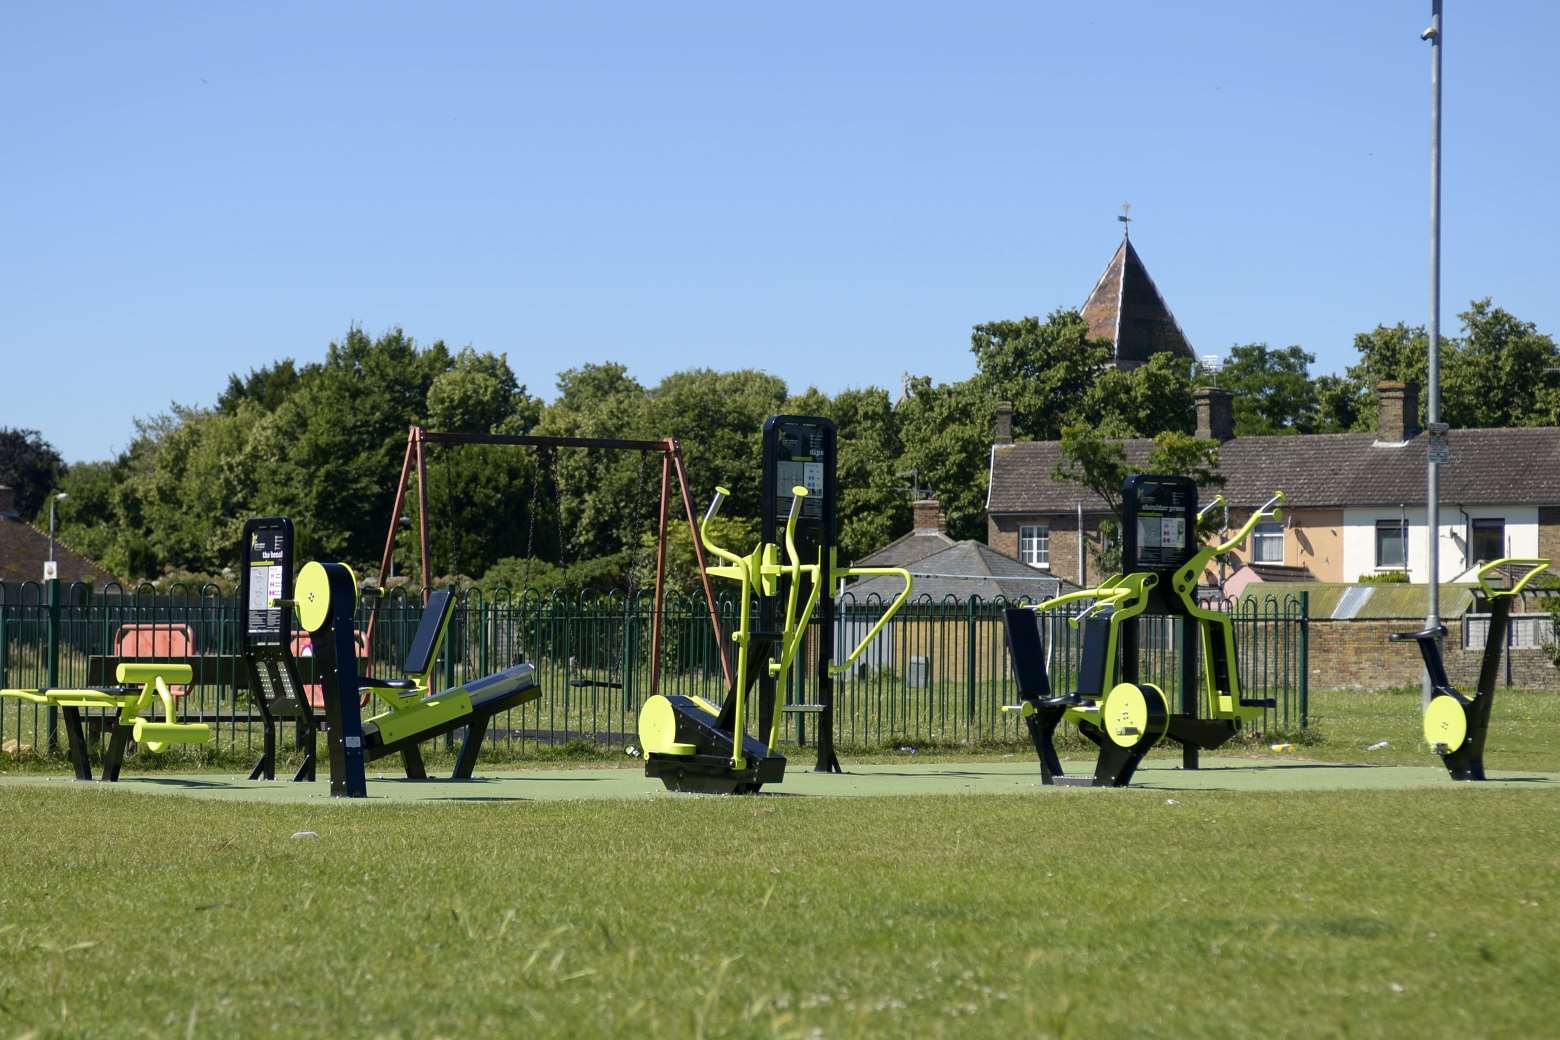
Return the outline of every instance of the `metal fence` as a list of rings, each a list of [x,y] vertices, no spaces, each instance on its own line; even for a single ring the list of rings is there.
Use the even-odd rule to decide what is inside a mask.
[[[631,744],[639,708],[649,691],[651,595],[575,596],[537,593],[486,595],[474,588],[461,594],[437,668],[444,687],[528,661],[536,667],[543,698],[493,721],[486,746],[507,755],[522,755],[540,745],[582,740],[608,745]],[[202,657],[201,682],[184,691],[183,710],[222,717],[213,727],[218,751],[259,749],[261,736],[239,667],[238,603],[218,588],[106,588],[48,582],[0,586],[0,687],[81,687],[102,672],[105,658]],[[1000,708],[1017,700],[1002,628],[1003,601],[920,599],[907,605],[848,673],[836,678],[836,742],[841,748],[1015,742],[1024,739],[1021,721]],[[1303,728],[1307,724],[1306,605],[1304,596],[1248,598],[1224,605],[1235,620],[1241,676],[1248,696],[1276,699],[1263,730]],[[661,690],[720,700],[724,694],[721,665],[703,600],[669,597],[663,618]],[[1178,706],[1181,620],[1146,616],[1140,620],[1141,678],[1160,685]],[[421,615],[420,599],[398,592],[381,603],[374,647],[364,648],[377,674],[395,674]],[[6,749],[56,747],[59,739],[47,710],[9,697],[0,699],[0,739]],[[1043,616],[1054,687],[1068,689],[1081,655],[1081,629],[1070,626],[1066,611]],[[840,657],[860,639],[887,607],[874,596],[858,603],[849,593],[839,603],[836,637]],[[810,633],[783,697],[787,704],[816,701],[816,629]],[[805,745],[814,722],[805,712],[785,715],[785,740]],[[300,631],[293,637],[305,683],[312,683],[308,637]],[[736,622],[736,603],[721,601],[720,612],[727,634]]]

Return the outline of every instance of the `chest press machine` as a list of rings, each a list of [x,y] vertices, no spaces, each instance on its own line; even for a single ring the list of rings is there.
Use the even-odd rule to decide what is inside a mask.
[[[1276,492],[1227,542],[1202,547],[1196,533],[1198,519],[1224,502],[1220,495],[1199,513],[1195,483],[1186,477],[1134,475],[1123,488],[1123,574],[1112,575],[1095,588],[1066,594],[1032,607],[1009,608],[1004,615],[1010,657],[1021,701],[1004,709],[1022,714],[1040,761],[1043,785],[1127,787],[1145,754],[1168,737],[1187,749],[1187,765],[1195,766],[1197,750],[1217,748],[1232,738],[1244,721],[1259,719],[1276,701],[1245,697],[1240,685],[1233,624],[1228,614],[1202,606],[1197,599],[1198,580],[1211,561],[1243,544],[1259,522],[1278,518],[1283,492]],[[1182,703],[1177,711],[1161,687],[1138,680],[1138,617],[1145,613],[1180,617],[1198,628],[1197,652],[1182,655]],[[1078,600],[1091,604],[1067,624],[1083,628],[1083,647],[1074,690],[1057,696],[1051,689],[1038,613]],[[1054,745],[1055,730],[1066,719],[1100,749],[1095,769],[1091,776],[1065,775]]]

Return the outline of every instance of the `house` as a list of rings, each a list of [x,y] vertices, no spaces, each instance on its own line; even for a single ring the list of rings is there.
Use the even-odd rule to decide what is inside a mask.
[[[946,534],[944,517],[937,500],[923,500],[913,504],[913,527],[909,533],[853,564],[858,566],[901,567],[909,571],[913,580],[913,602],[943,603],[950,601],[964,602],[975,596],[986,602],[996,600],[1040,602],[1060,594],[1067,583],[1057,575],[1041,573],[977,540],[956,541]],[[889,575],[860,579],[845,588],[848,596],[854,603],[865,604],[872,596],[887,603],[902,589],[901,579]]]
[[[1378,385],[1379,421],[1375,432],[1235,438],[1231,393],[1208,387],[1195,392],[1198,436],[1217,440],[1230,529],[1240,524],[1278,489],[1287,494],[1281,520],[1259,524],[1248,545],[1230,557],[1229,572],[1251,564],[1247,580],[1264,574],[1329,582],[1354,582],[1388,572],[1405,572],[1412,583],[1428,581],[1425,494],[1428,439],[1418,427],[1417,388],[1412,384],[1385,382]],[[1440,467],[1439,582],[1463,581],[1478,563],[1503,556],[1541,556],[1560,561],[1560,427],[1452,430],[1448,436],[1452,459]],[[1108,515],[1104,501],[1078,484],[1052,479],[1060,454],[1059,442],[1013,443],[1010,406],[998,408],[991,454],[987,505],[989,545],[1035,568],[1084,585],[1098,579],[1089,549],[1098,550],[1100,522]],[[1144,468],[1152,441],[1137,438],[1124,443],[1129,463]]]
[[[0,484],[0,583],[11,584],[41,581],[44,577],[44,564],[50,557],[50,539],[48,533],[23,520],[16,510],[14,491],[8,486]],[[54,558],[57,562],[59,578],[66,582],[81,582],[98,587],[116,580],[102,566],[73,550],[56,539],[54,543]]]
[[[900,567],[909,571],[913,580],[911,605],[870,643],[845,682],[888,670],[902,677],[911,688],[925,687],[934,675],[967,675],[972,667],[983,674],[1006,661],[1005,636],[1000,612],[993,605],[1040,602],[1075,588],[1059,577],[1035,570],[977,540],[955,540],[946,533],[944,515],[936,499],[914,502],[912,531],[852,564],[856,566]],[[891,575],[862,578],[847,586],[840,601],[836,645],[846,651],[866,639],[887,604],[902,591],[902,579]],[[948,638],[946,622],[958,625],[957,636]]]

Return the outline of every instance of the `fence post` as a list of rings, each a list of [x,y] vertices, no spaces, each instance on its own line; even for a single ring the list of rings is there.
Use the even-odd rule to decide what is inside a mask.
[[[977,682],[976,645],[977,596],[971,595],[966,602],[966,667],[967,701],[966,740],[972,739],[976,710],[976,686]]]
[[[455,651],[456,639],[448,638],[451,634],[463,639],[465,632],[464,628],[466,607],[466,599],[460,596],[459,584],[452,586],[452,593],[456,598],[450,625],[452,632],[447,634],[444,649],[444,678],[443,689],[447,691],[455,686]],[[453,750],[454,742],[454,732],[445,732],[444,738],[445,750]],[[424,610],[428,609],[425,603]]]
[[[1308,728],[1308,706],[1309,684],[1308,651],[1309,621],[1309,592],[1303,589],[1299,594],[1300,617],[1299,622],[1299,669],[1300,723],[1302,731]]]
[[[59,676],[60,629],[60,579],[54,578],[46,581],[47,601],[46,688],[53,689],[58,688]],[[58,750],[58,709],[51,704],[47,710],[47,750],[52,753]]]

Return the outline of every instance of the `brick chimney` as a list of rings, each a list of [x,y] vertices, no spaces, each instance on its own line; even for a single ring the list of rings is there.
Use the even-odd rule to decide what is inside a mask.
[[[1377,384],[1376,389],[1378,397],[1378,442],[1400,444],[1412,439],[1418,432],[1418,386],[1412,382],[1383,381]]]
[[[945,517],[939,502],[935,498],[916,501],[912,504],[913,522],[913,529],[917,531],[934,531],[943,534],[945,526]]]
[[[14,489],[7,485],[0,484],[0,518],[14,519],[18,518],[16,510]]]
[[[993,443],[999,445],[1013,445],[1012,423],[1014,407],[1012,403],[1007,401],[1000,401],[996,403],[993,427]]]
[[[1197,422],[1196,436],[1201,439],[1211,439],[1222,443],[1234,438],[1233,394],[1227,390],[1211,387],[1201,387],[1194,390],[1193,396],[1196,410]]]

